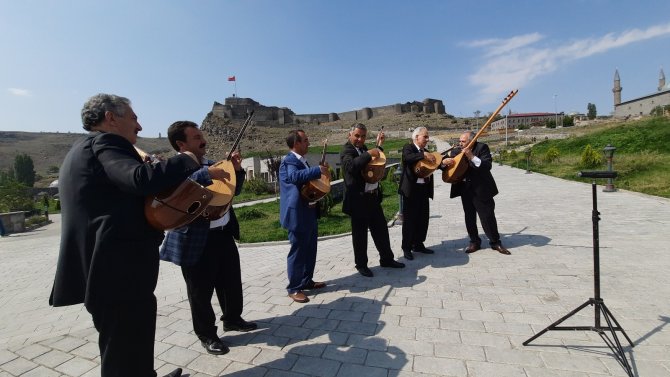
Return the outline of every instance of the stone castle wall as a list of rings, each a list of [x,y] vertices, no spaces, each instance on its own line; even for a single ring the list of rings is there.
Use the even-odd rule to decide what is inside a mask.
[[[339,113],[313,114],[296,114],[288,108],[270,107],[262,105],[250,98],[227,97],[224,104],[215,101],[211,112],[220,118],[234,120],[242,120],[246,118],[249,111],[254,110],[254,121],[259,125],[287,125],[299,123],[315,123],[330,122],[338,120],[355,121],[364,121],[375,117],[387,115],[395,115],[405,113],[429,113],[445,114],[445,106],[441,100],[431,99],[425,99],[422,103],[417,101],[377,107],[367,107],[357,110]]]

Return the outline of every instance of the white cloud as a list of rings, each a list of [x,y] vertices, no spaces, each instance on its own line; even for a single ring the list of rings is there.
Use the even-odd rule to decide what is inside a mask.
[[[484,102],[491,102],[497,99],[500,95],[513,89],[522,87],[537,77],[549,74],[555,71],[560,65],[601,53],[633,43],[670,34],[670,24],[652,26],[644,30],[634,29],[617,34],[609,33],[599,38],[591,38],[572,41],[564,45],[533,47],[543,36],[537,33],[516,36],[508,39],[491,39],[474,41],[463,45],[474,48],[484,48],[483,54],[485,63],[477,68],[475,72],[468,77],[471,84],[481,87],[479,97]]]
[[[32,96],[32,94],[29,90],[25,89],[17,88],[9,88],[7,89],[12,95],[20,97],[28,97]]]

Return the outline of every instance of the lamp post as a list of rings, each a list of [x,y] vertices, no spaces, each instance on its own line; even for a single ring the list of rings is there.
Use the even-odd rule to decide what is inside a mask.
[[[524,152],[526,156],[527,166],[527,168],[525,174],[529,174],[533,173],[530,171],[530,162],[532,150],[532,148],[527,148]]]
[[[603,148],[603,152],[607,162],[607,171],[612,172],[613,170],[613,156],[616,148],[607,143],[607,146]],[[613,183],[613,178],[608,178],[607,183],[602,192],[613,192],[617,191]]]
[[[555,114],[555,128],[558,128],[558,119],[557,104],[556,100],[557,98],[557,94],[554,94],[553,96],[554,100]]]
[[[394,224],[402,225],[403,221],[403,199],[402,194],[399,193],[398,196],[399,204],[399,208],[398,212],[395,217],[396,217],[396,222],[395,220]],[[398,163],[397,168],[394,172],[393,175],[394,181],[399,185],[402,172],[402,170],[401,163]]]

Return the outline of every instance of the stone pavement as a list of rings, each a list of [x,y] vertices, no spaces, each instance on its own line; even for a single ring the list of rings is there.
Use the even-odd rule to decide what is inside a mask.
[[[309,304],[294,304],[286,295],[285,257],[289,246],[285,244],[240,247],[245,298],[245,319],[259,322],[259,329],[251,333],[219,332],[232,351],[225,356],[206,355],[193,333],[183,278],[177,266],[162,262],[157,292],[159,307],[154,364],[161,375],[180,365],[191,377],[222,376],[338,376],[474,376],[624,376],[624,372],[598,334],[592,331],[550,331],[525,347],[521,343],[593,296],[592,213],[591,183],[570,182],[496,164],[493,171],[501,192],[496,198],[499,228],[511,257],[486,249],[468,255],[462,252],[467,243],[460,200],[449,198],[449,184],[438,183],[431,207],[431,224],[426,245],[436,250],[435,255],[419,255],[402,270],[379,268],[372,240],[369,252],[374,278],[365,278],[355,272],[350,236],[319,241],[316,279],[328,281],[328,288],[311,294]],[[670,256],[664,234],[670,231],[670,200],[628,192],[604,193],[598,188],[598,208],[601,212],[600,235],[602,298],[636,345],[625,348],[636,376],[670,376],[670,288],[665,278],[670,270]],[[46,305],[54,274],[59,238],[59,216],[54,216],[55,223],[41,229],[0,239],[0,376],[99,376],[97,337],[89,315],[81,305],[57,308]],[[587,326],[595,324],[593,310],[590,306],[565,324]],[[395,253],[400,256],[401,229],[398,225],[389,229]]]

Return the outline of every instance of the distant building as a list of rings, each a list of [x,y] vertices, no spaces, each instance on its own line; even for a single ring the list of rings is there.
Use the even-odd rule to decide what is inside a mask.
[[[614,117],[621,118],[636,116],[649,115],[653,109],[659,106],[666,106],[670,105],[670,84],[666,84],[665,75],[661,67],[658,83],[657,92],[644,96],[623,102],[621,100],[622,87],[618,70],[615,70],[613,91],[614,99]]]
[[[564,113],[516,113],[514,114],[509,114],[501,119],[491,123],[491,130],[493,131],[509,129],[517,129],[521,125],[530,127],[537,126],[545,126],[548,121],[557,121],[559,127],[563,122]]]

